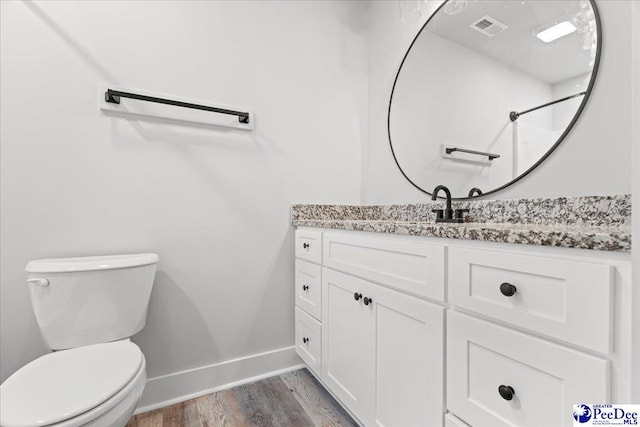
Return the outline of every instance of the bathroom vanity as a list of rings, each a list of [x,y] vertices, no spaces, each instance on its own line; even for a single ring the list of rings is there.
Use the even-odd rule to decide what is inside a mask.
[[[471,207],[470,222],[494,217],[494,221],[436,225],[429,216],[435,204],[378,207],[295,205],[291,218],[295,227],[295,298],[296,350],[316,377],[363,425],[398,426],[516,426],[572,425],[573,403],[627,403],[630,399],[631,370],[630,237],[626,215],[630,213],[630,198],[623,195],[599,200],[564,199],[468,202],[459,204]]]

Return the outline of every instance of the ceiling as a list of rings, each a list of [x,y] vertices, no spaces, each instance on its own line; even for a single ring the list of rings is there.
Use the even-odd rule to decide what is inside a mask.
[[[455,15],[447,15],[441,8],[428,24],[425,30],[485,55],[551,84],[555,84],[591,71],[591,51],[583,49],[586,34],[576,32],[549,43],[544,43],[532,34],[533,30],[567,14],[567,7],[577,5],[577,1],[521,0],[486,1],[471,1],[462,12]],[[488,14],[510,27],[494,37],[488,37],[468,26]]]

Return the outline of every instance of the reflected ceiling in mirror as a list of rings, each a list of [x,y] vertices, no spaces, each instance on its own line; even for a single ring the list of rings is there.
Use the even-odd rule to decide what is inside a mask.
[[[485,195],[500,190],[522,178],[547,158],[573,127],[586,103],[595,80],[601,49],[601,31],[597,9],[592,1],[449,0],[439,7],[418,33],[405,55],[395,79],[389,105],[388,130],[393,156],[403,175],[418,189],[428,194],[438,185],[448,186],[454,198],[468,198],[471,189],[477,188]]]

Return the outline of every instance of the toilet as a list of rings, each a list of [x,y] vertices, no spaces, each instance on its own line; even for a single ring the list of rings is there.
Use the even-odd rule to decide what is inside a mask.
[[[21,368],[0,385],[0,427],[16,427],[52,426],[59,427],[92,426],[124,426],[137,407],[146,382],[146,366],[144,354],[129,338],[145,326],[148,304],[159,257],[155,253],[33,260],[26,265],[27,279],[33,309],[45,344],[52,352],[33,361]]]

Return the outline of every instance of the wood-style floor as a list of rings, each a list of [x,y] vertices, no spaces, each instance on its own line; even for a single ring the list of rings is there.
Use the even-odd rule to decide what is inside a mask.
[[[132,417],[126,427],[164,427],[173,426],[200,427],[219,426],[242,427],[247,426],[265,427],[354,426],[358,425],[306,369],[302,369],[248,384],[239,386],[142,414]]]

